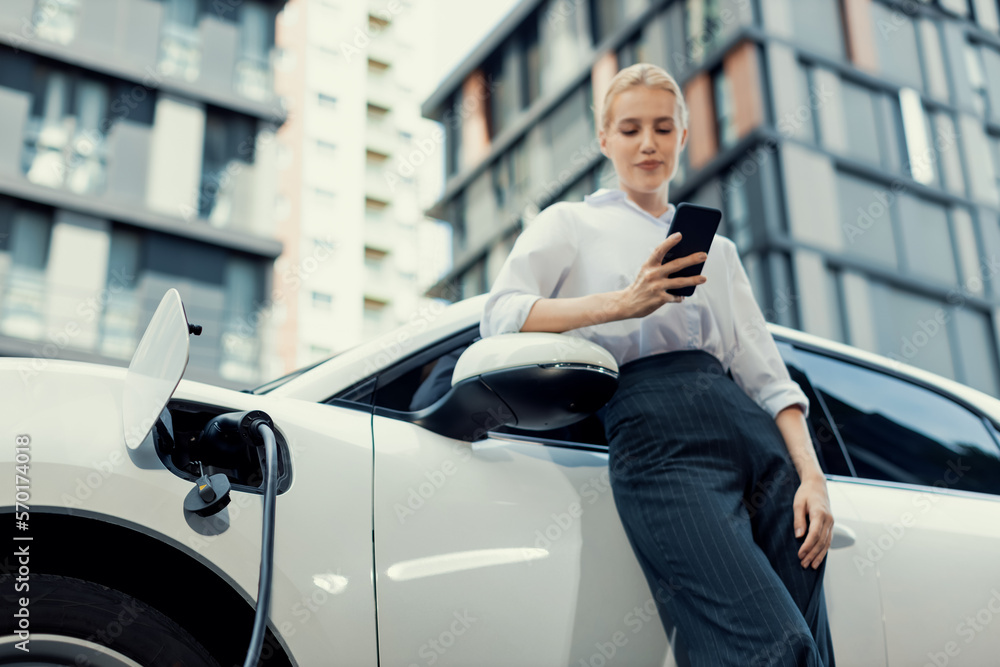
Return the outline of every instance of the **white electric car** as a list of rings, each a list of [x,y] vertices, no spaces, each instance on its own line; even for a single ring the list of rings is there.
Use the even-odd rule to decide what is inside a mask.
[[[517,333],[477,340],[484,295],[427,312],[404,327],[252,391],[239,392],[183,380],[190,330],[177,292],[168,291],[128,369],[45,359],[0,359],[0,517],[10,533],[0,557],[0,665],[240,665],[248,650],[266,547],[266,481],[277,489],[268,627],[261,654],[261,665],[534,666],[672,665],[677,659],[614,508],[604,433],[595,413],[617,388],[617,366],[608,351],[571,334]],[[996,665],[1000,650],[1000,399],[889,359],[768,324],[792,375],[811,399],[809,426],[827,478],[836,525],[824,586],[837,662],[844,666]],[[276,436],[274,471],[246,423],[271,425]]]

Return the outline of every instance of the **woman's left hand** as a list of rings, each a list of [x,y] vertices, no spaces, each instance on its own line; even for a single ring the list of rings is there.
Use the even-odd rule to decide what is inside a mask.
[[[826,486],[826,481],[823,475],[813,475],[803,480],[795,494],[793,502],[795,538],[802,537],[808,525],[808,533],[798,552],[803,567],[811,566],[817,570],[831,545],[834,521]]]

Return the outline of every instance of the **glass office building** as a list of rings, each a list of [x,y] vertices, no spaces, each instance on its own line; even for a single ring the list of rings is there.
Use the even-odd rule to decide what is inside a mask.
[[[242,387],[259,381],[262,344],[267,322],[257,312],[270,290],[274,260],[282,250],[274,229],[276,167],[274,133],[287,115],[272,86],[275,17],[284,2],[262,0],[6,0],[0,10],[0,200],[0,354],[126,364],[161,297],[170,286],[179,289],[190,321],[204,326],[201,337],[192,337],[188,378]]]
[[[1000,314],[1000,8],[996,0],[881,1],[871,0],[524,0],[443,82],[423,105],[423,114],[444,124],[447,185],[431,212],[454,226],[454,268],[428,294],[455,299],[487,292],[521,229],[544,207],[558,200],[577,200],[600,187],[617,187],[611,164],[599,151],[593,118],[607,84],[618,69],[639,61],[665,66],[681,83],[690,111],[689,140],[677,178],[671,183],[671,202],[689,201],[719,208],[724,212],[721,232],[737,244],[764,314],[771,321],[879,353],[1000,396],[997,334]]]

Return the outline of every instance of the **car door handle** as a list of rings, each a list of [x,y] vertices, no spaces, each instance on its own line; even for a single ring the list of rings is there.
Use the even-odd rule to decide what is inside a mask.
[[[836,522],[835,521],[834,525],[832,538],[830,548],[835,549],[843,548],[853,545],[856,541],[856,536],[853,530]]]

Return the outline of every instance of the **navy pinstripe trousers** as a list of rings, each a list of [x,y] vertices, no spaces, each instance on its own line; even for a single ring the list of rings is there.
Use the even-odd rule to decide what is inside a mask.
[[[673,649],[679,665],[759,667],[835,667],[823,587],[826,557],[817,569],[802,567],[797,553],[805,538],[794,536],[792,500],[800,482],[777,423],[727,376],[717,358],[704,350],[684,350],[646,356],[621,365],[618,391],[601,411],[609,446],[609,471],[614,500],[627,536],[648,582],[668,638],[676,631]]]

